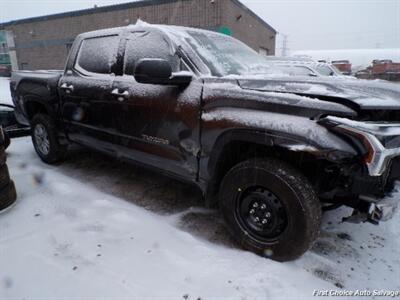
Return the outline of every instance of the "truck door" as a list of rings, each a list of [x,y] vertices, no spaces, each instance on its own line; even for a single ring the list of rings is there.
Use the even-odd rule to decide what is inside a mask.
[[[113,35],[99,36],[83,39],[80,43],[74,63],[69,67],[59,83],[59,93],[61,97],[61,108],[62,116],[69,138],[74,141],[83,144],[94,147],[100,150],[112,151],[112,132],[114,127],[112,115],[114,107],[111,101],[112,86],[114,78],[113,69],[116,64],[118,48],[120,39],[118,34]]]
[[[186,178],[196,179],[198,167],[197,157],[200,150],[199,131],[199,113],[202,88],[202,80],[194,78],[189,86],[185,87],[147,84],[136,83],[133,73],[135,65],[142,58],[158,58],[170,60],[174,71],[187,70],[180,58],[174,54],[171,46],[161,32],[148,30],[150,31],[132,31],[127,34],[124,61],[123,75],[115,78],[113,86],[114,100],[118,107],[118,113],[114,115],[122,149],[121,155],[126,156],[137,161],[142,162]]]

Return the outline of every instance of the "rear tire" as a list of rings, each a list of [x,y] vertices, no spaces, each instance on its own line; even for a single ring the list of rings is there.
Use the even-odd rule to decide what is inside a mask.
[[[238,164],[231,169],[223,179],[219,194],[220,209],[232,234],[244,248],[263,256],[279,261],[288,261],[298,258],[310,248],[319,234],[321,218],[321,209],[320,202],[308,180],[297,170],[283,161],[272,159],[252,159]]]
[[[49,164],[53,164],[61,162],[65,158],[67,147],[59,143],[58,136],[58,132],[54,120],[50,116],[43,114],[38,114],[33,117],[31,124],[31,132],[33,144],[36,152],[43,162]]]

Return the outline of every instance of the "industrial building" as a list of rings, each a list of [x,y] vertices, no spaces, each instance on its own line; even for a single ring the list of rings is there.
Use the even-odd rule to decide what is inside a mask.
[[[70,48],[76,36],[83,32],[112,27],[122,26],[135,23],[139,19],[150,23],[178,25],[200,28],[221,32],[232,36],[242,41],[257,51],[265,55],[274,55],[277,31],[255,13],[237,0],[144,0],[128,3],[94,8],[45,16],[0,23],[0,29],[7,38],[7,50],[13,70],[20,69],[28,70],[41,69],[62,69]]]

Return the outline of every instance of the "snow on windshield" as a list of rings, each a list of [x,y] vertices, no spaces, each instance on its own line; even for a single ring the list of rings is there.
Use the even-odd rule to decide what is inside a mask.
[[[186,38],[186,40],[201,58],[211,71],[213,75],[219,76],[236,75],[241,75],[250,73],[254,74],[268,72],[269,67],[265,59],[253,50],[244,44],[230,37],[219,34],[190,30],[189,30],[187,31],[191,38]]]

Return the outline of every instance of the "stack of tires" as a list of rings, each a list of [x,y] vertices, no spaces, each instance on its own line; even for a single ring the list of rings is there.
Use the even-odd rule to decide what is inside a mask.
[[[8,168],[6,164],[6,155],[5,150],[6,142],[1,126],[0,128],[0,211],[5,209],[11,205],[15,202],[17,197],[14,183],[10,178]]]

